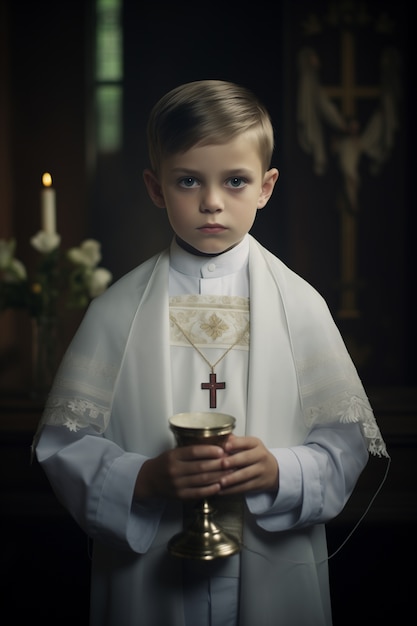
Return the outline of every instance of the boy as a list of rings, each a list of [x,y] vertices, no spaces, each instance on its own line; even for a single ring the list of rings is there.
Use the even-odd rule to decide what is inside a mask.
[[[175,236],[170,247],[126,275],[92,303],[62,362],[46,406],[36,453],[59,499],[94,542],[91,594],[91,624],[99,626],[251,626],[258,625],[329,626],[331,618],[324,523],[341,512],[368,460],[368,453],[388,455],[361,383],[322,297],[248,234],[259,210],[268,203],[279,174],[270,164],[274,143],[272,124],[264,106],[246,89],[224,81],[206,80],[182,85],[168,93],[154,107],[147,127],[151,168],[144,172],[145,185],[154,204],[166,211]],[[166,545],[182,528],[183,504],[215,495],[216,503],[236,501],[235,527],[242,545],[240,553],[208,562],[171,556]],[[176,446],[167,421],[173,414],[190,411],[227,413],[236,417],[236,429],[223,448],[215,445]]]

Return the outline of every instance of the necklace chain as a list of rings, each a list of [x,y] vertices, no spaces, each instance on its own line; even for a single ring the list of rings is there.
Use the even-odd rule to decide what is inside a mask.
[[[242,333],[239,334],[235,342],[231,345],[229,347],[219,359],[213,364],[209,361],[201,350],[197,347],[188,334],[180,325],[177,321],[174,316],[170,314],[170,318],[171,320],[181,332],[190,344],[200,355],[209,366],[212,373],[214,373],[214,369],[240,341],[244,336],[249,328],[249,320],[247,323]]]

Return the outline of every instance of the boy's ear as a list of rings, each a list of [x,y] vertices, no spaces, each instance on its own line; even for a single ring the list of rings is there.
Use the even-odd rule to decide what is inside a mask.
[[[159,208],[165,208],[165,202],[161,186],[157,177],[153,171],[149,169],[145,169],[143,173],[143,179],[149,195],[154,204]]]
[[[279,171],[275,168],[271,168],[265,173],[261,190],[258,201],[257,209],[262,209],[266,205],[272,194],[274,189],[275,184],[279,176]]]

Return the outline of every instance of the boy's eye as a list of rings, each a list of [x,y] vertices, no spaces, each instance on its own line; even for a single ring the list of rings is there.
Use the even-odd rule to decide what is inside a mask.
[[[247,182],[244,178],[238,177],[233,177],[229,179],[228,178],[227,185],[233,188],[239,188],[245,186]]]
[[[179,180],[179,182],[180,186],[188,188],[190,188],[198,184],[198,182],[195,178],[190,176],[191,177],[185,177]]]

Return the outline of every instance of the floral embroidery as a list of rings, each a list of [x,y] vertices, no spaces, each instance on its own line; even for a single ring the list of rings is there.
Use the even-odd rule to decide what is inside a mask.
[[[171,335],[171,345],[189,346],[189,343],[180,330],[172,320],[174,319],[198,348],[227,348],[236,341],[236,337],[240,337],[236,348],[248,351],[249,343],[249,331],[243,332],[249,321],[249,299],[231,296],[185,295],[170,297]]]
[[[211,337],[215,339],[222,336],[230,327],[220,319],[214,312],[210,317],[207,323],[201,323],[200,328],[204,331]]]
[[[77,432],[81,426],[80,422],[79,421],[76,417],[72,418],[68,416],[66,416],[63,425],[67,427],[70,431],[75,432]]]
[[[90,401],[75,397],[71,398],[57,397],[50,397],[47,402],[44,412],[43,419],[43,423],[54,425],[63,425],[71,431],[76,432],[81,429],[92,426],[99,432],[104,432],[110,418],[110,409]]]
[[[359,423],[366,439],[368,443],[368,448],[371,454],[375,455],[388,457],[385,443],[382,437],[373,414],[372,410],[366,400],[355,395],[345,392],[323,405],[310,407],[308,411],[309,418],[306,422],[311,426],[318,424],[323,424],[333,423],[336,417],[341,424]]]

